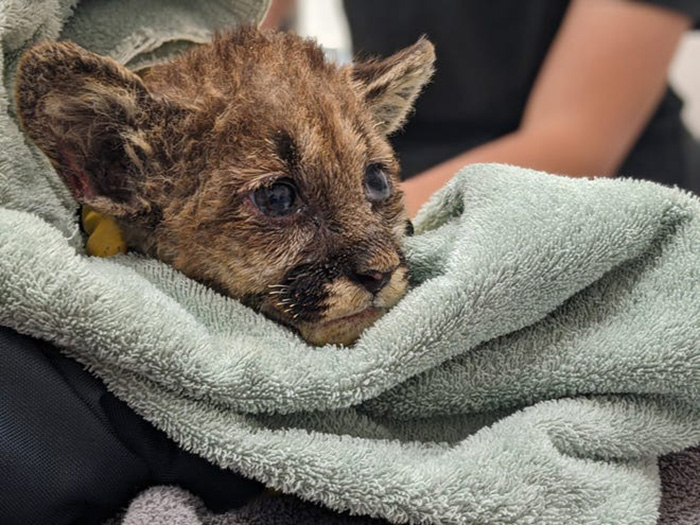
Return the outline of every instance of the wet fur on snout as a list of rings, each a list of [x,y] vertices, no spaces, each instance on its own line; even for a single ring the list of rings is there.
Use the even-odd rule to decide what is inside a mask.
[[[18,113],[28,135],[48,157],[77,200],[117,220],[131,247],[174,266],[190,277],[242,301],[296,330],[312,344],[349,344],[407,291],[407,269],[400,247],[408,219],[399,187],[399,167],[386,137],[403,123],[417,95],[433,73],[434,50],[425,39],[389,58],[340,67],[326,61],[318,45],[293,35],[244,28],[217,36],[211,44],[199,46],[168,63],[151,69],[142,79],[115,62],[67,42],[39,44],[22,56],[15,89]],[[282,177],[295,184],[302,207],[291,216],[269,218],[257,208],[250,194]],[[367,166],[381,166],[393,191],[383,202],[370,202],[364,182]],[[357,275],[390,275],[380,290],[370,290]]]

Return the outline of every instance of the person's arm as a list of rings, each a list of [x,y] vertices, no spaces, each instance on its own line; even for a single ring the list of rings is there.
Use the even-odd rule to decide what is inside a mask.
[[[428,197],[447,182],[460,167],[477,162],[496,162],[517,165],[572,176],[613,176],[650,118],[665,90],[668,67],[681,37],[690,27],[691,20],[680,13],[640,2],[625,0],[573,0],[562,25],[550,49],[529,97],[519,129],[513,133],[471,150],[438,165],[403,183],[407,207],[413,216]]]

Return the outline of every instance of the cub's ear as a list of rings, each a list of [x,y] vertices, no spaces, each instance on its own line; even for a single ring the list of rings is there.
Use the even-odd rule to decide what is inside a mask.
[[[420,91],[429,80],[434,72],[435,52],[433,44],[423,37],[416,43],[383,60],[374,60],[353,64],[352,69],[353,79],[359,83],[362,95],[369,106],[381,132],[387,135],[398,129],[403,123]]]
[[[158,113],[158,105],[139,78],[115,61],[89,52],[72,43],[52,43],[39,44],[27,51],[20,61],[16,82],[16,101],[20,119],[28,135],[48,157],[77,200],[103,213],[116,217],[133,216],[147,211],[148,204],[138,195],[139,180],[143,179],[152,148],[147,139],[153,113]]]

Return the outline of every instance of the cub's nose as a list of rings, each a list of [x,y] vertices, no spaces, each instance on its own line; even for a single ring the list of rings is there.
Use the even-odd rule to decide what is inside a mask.
[[[360,272],[354,272],[350,273],[349,278],[366,289],[372,294],[376,294],[388,284],[394,271],[394,270],[387,272],[372,271]]]

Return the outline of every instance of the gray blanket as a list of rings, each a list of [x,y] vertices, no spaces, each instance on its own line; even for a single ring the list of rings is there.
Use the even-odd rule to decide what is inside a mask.
[[[230,299],[222,297],[159,262],[132,255],[105,260],[85,257],[73,219],[75,207],[44,160],[23,138],[7,106],[16,54],[34,38],[8,32],[5,14],[3,126],[0,173],[0,324],[53,342],[98,375],[115,394],[189,450],[283,491],[337,510],[403,522],[448,523],[656,523],[661,497],[657,457],[700,444],[700,201],[690,195],[652,184],[620,180],[572,180],[507,166],[479,165],[465,169],[423,209],[416,223],[418,235],[405,244],[415,288],[351,348],[310,347],[292,333]]]

